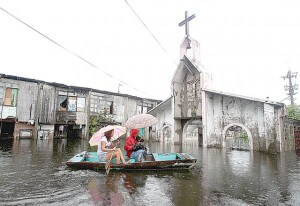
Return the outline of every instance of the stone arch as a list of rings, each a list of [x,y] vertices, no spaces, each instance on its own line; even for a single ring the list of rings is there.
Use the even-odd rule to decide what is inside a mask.
[[[249,140],[249,146],[250,150],[253,150],[253,138],[251,132],[248,127],[247,127],[244,125],[240,123],[231,123],[224,127],[224,128],[222,132],[223,142],[222,141],[223,147],[226,147],[226,142],[225,144],[226,137],[226,133],[229,128],[234,126],[238,126],[245,130],[248,136]]]
[[[199,119],[193,119],[188,121],[187,121],[183,128],[182,138],[182,142],[183,144],[194,145],[199,146],[199,139],[200,137],[202,142],[202,121]]]
[[[164,142],[168,142],[172,140],[172,129],[171,125],[166,124],[166,125],[163,126],[162,131],[162,138]]]

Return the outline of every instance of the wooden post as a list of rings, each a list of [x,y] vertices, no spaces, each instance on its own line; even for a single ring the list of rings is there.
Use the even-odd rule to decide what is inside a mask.
[[[34,139],[38,138],[38,132],[39,122],[41,106],[41,99],[42,101],[41,94],[41,90],[43,90],[43,83],[38,82],[40,83],[38,83],[38,88],[36,102],[35,111],[34,124],[34,128],[33,135]]]

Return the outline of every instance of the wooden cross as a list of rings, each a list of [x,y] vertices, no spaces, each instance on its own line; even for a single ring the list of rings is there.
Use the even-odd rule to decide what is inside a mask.
[[[186,36],[189,36],[189,21],[190,21],[196,17],[196,15],[194,14],[189,17],[188,16],[188,11],[185,11],[185,20],[184,20],[178,24],[180,25],[178,26],[182,26],[185,25]]]

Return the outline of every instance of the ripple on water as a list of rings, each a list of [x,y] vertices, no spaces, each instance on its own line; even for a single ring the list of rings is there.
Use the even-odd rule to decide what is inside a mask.
[[[63,187],[60,189],[47,186],[42,188],[41,186],[39,190],[35,190],[29,191],[25,190],[26,194],[22,194],[21,197],[7,198],[2,199],[2,203],[9,205],[37,205],[41,204],[50,203],[52,202],[57,204],[58,202],[71,200],[75,198],[75,199],[80,200],[80,198],[86,200],[90,197],[86,194],[85,188],[80,184],[78,184],[75,182],[68,187]]]
[[[182,206],[190,205],[270,205],[278,203],[284,205],[300,205],[300,194],[299,190],[300,180],[300,158],[294,158],[291,153],[285,158],[281,155],[271,157],[261,153],[233,151],[222,152],[221,150],[192,148],[189,153],[194,151],[193,155],[198,158],[197,165],[189,172],[167,171],[133,172],[120,173],[112,171],[109,177],[104,177],[104,173],[87,170],[71,170],[63,163],[80,151],[87,150],[88,141],[65,140],[63,144],[55,140],[42,144],[38,144],[34,141],[24,141],[20,140],[14,145],[13,154],[9,151],[3,152],[0,147],[0,196],[3,205],[89,205],[98,204],[100,200],[110,201],[104,194],[114,194],[110,197],[116,196],[123,205],[178,205]],[[174,151],[179,151],[176,145]]]

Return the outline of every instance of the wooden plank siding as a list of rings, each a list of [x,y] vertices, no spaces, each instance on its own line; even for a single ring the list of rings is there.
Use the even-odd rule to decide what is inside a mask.
[[[32,129],[32,134],[36,135],[40,132],[54,133],[55,125],[76,125],[74,130],[78,130],[82,128],[82,132],[88,134],[89,121],[90,115],[98,115],[103,109],[107,109],[110,116],[115,123],[124,124],[128,118],[144,110],[146,111],[160,103],[160,100],[146,99],[130,95],[105,91],[82,87],[70,86],[62,84],[46,82],[38,80],[2,74],[0,74],[0,105],[1,121],[10,121],[16,123],[15,130],[15,134],[19,135],[22,129],[26,130]]]
[[[41,98],[41,102],[40,100],[41,106],[39,121],[40,123],[47,124],[55,124],[56,122],[56,114],[57,104],[56,106],[57,99],[57,95],[56,88],[53,86],[44,84],[43,86],[42,84],[42,91],[40,92]]]
[[[37,83],[28,82],[22,81],[18,81],[19,86],[18,91],[17,110],[17,117],[18,121],[23,122],[29,122],[34,120],[35,116],[35,110],[37,97],[37,93],[38,87]]]

